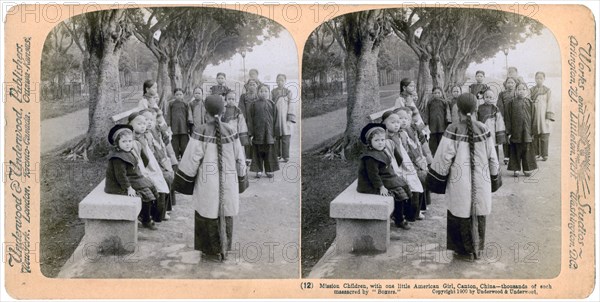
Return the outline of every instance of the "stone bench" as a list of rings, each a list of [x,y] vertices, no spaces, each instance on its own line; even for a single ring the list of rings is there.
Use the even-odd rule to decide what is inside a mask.
[[[385,112],[399,108],[399,107],[392,106],[392,107],[379,111],[368,116],[368,119],[372,122],[381,122],[380,120]]]
[[[394,207],[393,198],[372,194],[366,194],[357,192],[357,179],[330,203],[330,217],[336,219],[336,230],[335,249],[337,253],[356,252],[386,252],[390,242],[390,217]]]
[[[137,246],[138,215],[141,209],[141,197],[130,197],[125,195],[109,194],[104,192],[105,180],[103,181],[79,203],[79,218],[85,220],[85,235],[83,240],[88,244],[95,244],[103,251],[107,253],[118,253],[122,251],[133,252]]]

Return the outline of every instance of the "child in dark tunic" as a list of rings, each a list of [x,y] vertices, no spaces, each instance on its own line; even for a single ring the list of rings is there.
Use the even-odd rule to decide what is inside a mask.
[[[393,213],[396,226],[407,230],[411,228],[409,224],[404,218],[403,209],[409,198],[409,190],[407,184],[395,173],[392,163],[394,161],[400,165],[403,159],[391,140],[386,139],[385,125],[381,124],[370,123],[362,129],[360,140],[368,147],[361,156],[358,172],[358,180],[357,191],[361,193],[376,194],[384,196],[393,196],[394,200],[394,211]]]
[[[442,88],[438,87],[434,87],[432,91],[433,97],[428,103],[425,109],[423,119],[425,123],[430,129],[429,147],[432,154],[435,155],[438,146],[445,131],[448,124],[449,110],[448,105],[443,98]]]
[[[505,81],[503,85],[505,90],[500,93],[498,97],[497,106],[499,110],[502,114],[506,121],[506,115],[507,117],[506,108],[508,103],[512,102],[516,97],[516,87],[518,82],[517,78],[509,76]],[[507,138],[506,141],[503,145],[503,149],[504,165],[508,164],[510,151],[509,150],[509,144]]]
[[[219,95],[224,97],[231,89],[225,84],[226,77],[225,73],[221,72],[220,71],[217,75],[216,79],[217,81],[217,85],[211,87],[210,90],[210,94],[213,95]]]
[[[483,102],[483,93],[488,89],[487,85],[483,83],[483,79],[485,78],[485,72],[481,70],[478,70],[475,77],[477,82],[469,86],[469,92],[474,95],[475,95],[478,101],[478,105],[482,104]]]
[[[183,90],[180,88],[175,88],[174,93],[175,99],[169,103],[167,123],[170,127],[172,132],[172,145],[177,159],[179,160],[183,154],[189,141],[188,127],[188,123],[193,123],[192,119],[189,115],[190,111],[187,103],[183,101]]]
[[[253,157],[251,167],[251,172],[257,172],[256,177],[260,179],[263,169],[269,178],[274,177],[273,172],[278,171],[279,167],[274,146],[275,140],[275,125],[276,111],[275,104],[269,99],[270,95],[269,88],[265,85],[258,87],[258,100],[250,104],[250,114],[248,118],[248,135],[252,137],[253,151]]]
[[[238,102],[238,106],[244,116],[249,127],[249,122],[251,104],[258,99],[258,93],[259,81],[253,79],[249,79],[245,85],[245,92],[240,97]],[[251,142],[244,146],[247,163],[248,166],[253,156],[253,147]]]
[[[159,194],[156,190],[151,180],[144,176],[141,168],[144,165],[139,162],[142,160],[139,154],[135,153],[133,146],[135,142],[133,139],[133,130],[132,126],[126,125],[116,125],[110,130],[108,138],[109,143],[114,146],[109,155],[108,166],[106,172],[105,192],[111,194],[116,194],[132,196],[140,196],[142,200],[142,208],[140,214],[140,218],[143,227],[155,230],[157,230],[150,216],[150,212],[151,204],[156,201]]]
[[[528,90],[525,83],[517,83],[517,97],[505,107],[506,115],[506,132],[509,136],[510,147],[510,156],[507,170],[514,171],[514,176],[517,177],[520,170],[522,169],[525,176],[530,176],[531,172],[538,168],[534,156],[534,151],[531,145],[533,138],[532,132],[534,111],[534,107],[532,102],[527,96]]]

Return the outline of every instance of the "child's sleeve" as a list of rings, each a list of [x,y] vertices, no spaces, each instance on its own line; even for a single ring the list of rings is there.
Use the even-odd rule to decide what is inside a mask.
[[[196,139],[190,139],[187,146],[185,151],[179,163],[178,168],[183,173],[187,176],[192,177],[196,176],[205,153],[205,145],[206,143]]]
[[[254,103],[251,103],[248,110],[249,114],[249,116],[246,121],[247,123],[248,132],[248,136],[251,137],[253,136],[253,130],[254,110]],[[243,112],[245,112],[244,110]]]
[[[126,166],[125,162],[119,159],[113,159],[108,162],[113,165],[114,174],[115,178],[119,185],[122,190],[125,191],[131,186],[131,184],[127,176]]]
[[[509,136],[511,134],[511,130],[512,106],[512,102],[506,102],[504,105],[505,114],[504,118],[505,126],[505,131],[507,136]]]
[[[285,97],[288,104],[287,121],[294,123],[296,123],[296,113],[295,115],[296,109],[296,102],[291,100],[293,99],[291,97],[291,93],[288,89],[288,92]]]
[[[365,162],[365,166],[367,173],[367,175],[374,188],[378,189],[382,187],[383,187],[383,182],[380,176],[379,175],[379,166],[378,168],[379,163],[378,161],[370,157],[366,157],[363,159]]]
[[[444,194],[445,192],[447,182],[450,168],[456,156],[457,148],[456,142],[444,136],[443,136],[438,147],[437,151],[428,171],[427,182],[431,191],[440,194]]]
[[[547,101],[546,111],[545,115],[545,119],[547,119],[551,121],[555,121],[555,116],[552,99],[551,98],[551,91],[552,90],[548,89],[546,101]]]
[[[495,148],[491,136],[486,138],[486,146],[488,162],[489,171],[490,173],[491,191],[494,192],[502,185],[502,181],[499,174],[500,170],[500,167]]]
[[[245,118],[244,117],[243,113],[240,113],[238,117],[238,124],[237,122],[238,129],[237,129],[241,145],[245,146],[249,144],[248,135],[248,130]]]
[[[495,130],[495,135],[496,145],[506,144],[506,136],[505,125],[504,120],[502,114],[499,110],[497,110],[496,117],[495,125],[496,129]]]
[[[191,110],[191,106],[192,107],[190,103],[186,103],[187,119],[187,123],[189,124],[193,124],[193,115]]]
[[[166,121],[168,126],[171,127],[172,123],[171,118],[172,116],[171,111],[172,113],[171,107],[173,103],[174,102],[170,102],[167,107],[168,109],[166,115]]]

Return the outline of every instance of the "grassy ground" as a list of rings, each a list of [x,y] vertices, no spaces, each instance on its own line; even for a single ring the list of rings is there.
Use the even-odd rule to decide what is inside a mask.
[[[314,99],[310,98],[306,98],[302,100],[302,117],[307,118],[316,116],[320,115],[346,107],[347,101],[347,95],[336,95],[320,98]]]
[[[41,107],[41,120],[49,119],[57,117],[83,109],[88,107],[88,95],[83,96],[68,97],[70,98],[55,100],[42,100]],[[133,86],[121,87],[120,95],[123,102],[123,106],[126,108],[131,108],[136,105],[141,97],[140,85],[135,85]]]
[[[332,200],[356,179],[357,162],[338,159],[330,160],[324,159],[322,155],[307,152],[302,154],[302,232],[301,236],[302,248],[301,252],[302,258],[302,276],[306,277],[313,267],[328,249],[335,238],[335,220],[329,217],[329,205]],[[324,143],[333,143],[336,139]]]
[[[40,224],[41,240],[40,244],[41,254],[40,264],[42,273],[47,277],[55,277],[76,248],[84,234],[84,223],[78,217],[78,205],[81,200],[98,185],[105,176],[105,158],[88,162],[66,160],[56,151],[42,156],[42,167],[40,209],[41,207]],[[64,145],[68,146],[78,141],[80,137]]]
[[[320,98],[314,99],[310,98],[306,98],[302,100],[302,118],[308,118],[317,116],[331,112],[340,109],[347,107],[347,95],[336,95]],[[396,92],[389,92],[388,91],[380,93],[380,98],[384,98],[398,93]]]
[[[77,111],[88,107],[88,99],[87,95],[85,96],[78,96],[71,98],[67,99],[51,100],[45,100],[42,106],[43,110],[41,110],[41,120],[53,118]]]

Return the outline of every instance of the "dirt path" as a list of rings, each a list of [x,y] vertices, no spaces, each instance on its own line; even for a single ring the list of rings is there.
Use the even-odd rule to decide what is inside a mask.
[[[343,133],[346,127],[346,108],[342,108],[325,114],[305,119],[302,120],[302,148],[303,152],[309,151],[317,146],[321,143]],[[382,106],[386,108],[391,107],[398,95],[394,94],[380,99]],[[392,85],[384,86],[380,88],[380,93],[387,93],[397,91],[398,84],[394,84]]]
[[[335,254],[335,243],[313,268],[308,277],[313,278],[407,279],[420,278],[500,278],[552,278],[560,274],[561,242],[561,195],[560,176],[561,166],[560,157],[561,143],[560,128],[561,120],[559,104],[555,104],[557,120],[552,126],[553,132],[550,137],[549,161],[538,161],[539,170],[529,178],[522,177],[516,178],[502,165],[503,187],[493,195],[492,213],[487,217],[486,246],[483,259],[474,263],[453,260],[451,251],[446,250],[446,201],[443,195],[432,194],[432,204],[428,208],[425,220],[412,223],[412,230],[406,231],[392,227],[391,245],[386,253],[371,255]],[[560,91],[552,91],[559,95]]]
[[[241,195],[239,215],[234,220],[233,250],[227,263],[218,263],[203,261],[199,252],[193,249],[193,213],[191,196],[179,195],[170,221],[160,223],[158,232],[139,228],[138,250],[134,253],[126,256],[104,256],[96,254],[94,247],[82,241],[59,274],[58,278],[190,278],[194,279],[209,278],[213,279],[232,278],[297,278],[299,274],[299,235],[300,213],[299,194],[300,190],[299,149],[299,135],[292,135],[292,142],[291,159],[286,165],[282,164],[274,179],[262,178],[258,180],[251,177],[250,188]]]

